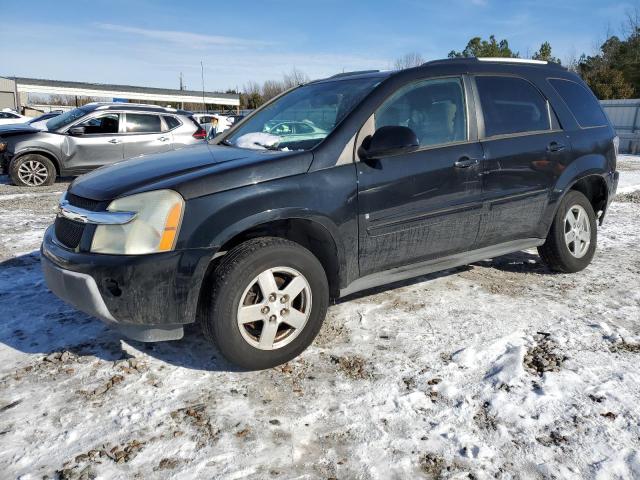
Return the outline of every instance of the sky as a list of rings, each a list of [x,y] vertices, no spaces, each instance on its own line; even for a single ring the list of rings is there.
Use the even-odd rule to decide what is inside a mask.
[[[293,0],[229,1],[94,0],[90,1],[0,0],[0,75],[172,88],[177,88],[181,71],[187,88],[198,90],[202,88],[200,61],[204,66],[204,86],[207,91],[221,91],[243,87],[249,81],[277,79],[294,67],[314,79],[349,70],[390,69],[395,59],[406,53],[418,52],[427,60],[446,57],[451,49],[462,50],[473,36],[505,38],[521,56],[531,55],[545,40],[551,43],[554,55],[561,59],[595,51],[608,32],[618,33],[627,10],[639,4],[640,0],[617,1],[597,0],[465,0],[427,1],[413,0],[359,1],[335,0],[297,1]]]

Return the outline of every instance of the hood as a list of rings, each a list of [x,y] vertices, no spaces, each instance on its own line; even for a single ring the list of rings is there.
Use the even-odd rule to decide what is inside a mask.
[[[0,137],[6,137],[16,135],[32,133],[38,133],[42,130],[33,127],[25,123],[18,123],[16,124],[12,124],[4,125],[0,126]]]
[[[252,150],[226,146],[210,145],[204,143],[164,153],[145,155],[106,166],[77,178],[69,187],[69,191],[78,196],[100,201],[111,200],[118,197],[153,190],[166,188],[176,190],[186,199],[202,196],[230,189],[306,172],[309,168],[313,157],[310,152],[283,152],[263,150]]]

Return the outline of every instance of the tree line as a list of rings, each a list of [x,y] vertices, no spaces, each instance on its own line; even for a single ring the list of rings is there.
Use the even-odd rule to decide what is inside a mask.
[[[582,77],[599,99],[613,99],[640,98],[640,8],[629,12],[619,35],[608,34],[597,51],[590,55],[583,54],[579,57],[572,56],[565,59],[565,66]],[[493,57],[528,58],[562,64],[561,60],[553,55],[551,43],[545,40],[533,54],[521,57],[520,52],[512,50],[507,39],[499,40],[492,34],[488,39],[477,37],[471,38],[463,49],[459,51],[453,50],[448,54],[448,58]],[[281,80],[268,80],[261,84],[253,81],[246,83],[240,94],[241,108],[254,109],[288,89],[309,81],[309,77],[295,67],[291,72],[284,74]],[[427,61],[419,52],[410,52],[396,59],[393,63],[393,69],[398,70],[419,66]]]

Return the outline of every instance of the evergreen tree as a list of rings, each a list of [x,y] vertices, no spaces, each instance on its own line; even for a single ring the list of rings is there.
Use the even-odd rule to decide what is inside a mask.
[[[518,58],[520,53],[512,52],[506,39],[501,40],[498,42],[494,35],[491,35],[488,41],[484,40],[480,37],[475,37],[470,40],[464,50],[460,52],[452,50],[448,55],[449,58],[478,57],[503,57]]]

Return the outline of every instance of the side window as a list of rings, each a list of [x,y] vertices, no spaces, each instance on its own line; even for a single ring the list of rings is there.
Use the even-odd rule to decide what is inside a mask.
[[[303,123],[299,123],[295,125],[295,133],[298,134],[313,134],[314,132],[313,128],[309,125]]]
[[[437,145],[467,140],[467,123],[464,93],[462,82],[460,78],[448,78],[420,81],[403,87],[390,97],[375,113],[375,129],[385,126],[405,126],[411,128],[417,136],[421,146]]]
[[[158,115],[144,114],[127,113],[126,118],[126,129],[127,133],[159,133],[162,131],[161,120]]]
[[[85,127],[85,134],[114,134],[119,132],[119,113],[106,113],[87,120],[76,125],[78,127]]]
[[[547,101],[533,85],[526,80],[513,77],[479,76],[475,78],[484,118],[486,137],[501,135],[549,130],[551,129]]]
[[[175,117],[171,116],[164,116],[165,123],[167,124],[168,130],[172,130],[176,128],[181,124],[179,120]]]
[[[572,112],[578,123],[582,127],[594,127],[607,125],[608,121],[599,103],[594,95],[584,86],[572,81],[559,79],[548,79],[549,82],[562,98]]]

